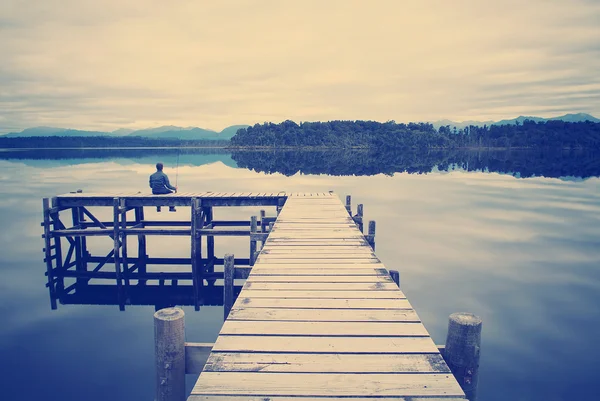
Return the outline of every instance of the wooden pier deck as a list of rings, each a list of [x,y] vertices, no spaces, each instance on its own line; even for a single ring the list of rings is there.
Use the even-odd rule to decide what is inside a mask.
[[[287,194],[287,199],[250,274],[225,323],[188,401],[236,400],[243,401],[290,401],[298,398],[316,400],[343,398],[416,401],[451,400],[464,399],[464,394],[412,306],[390,277],[385,266],[377,257],[336,195],[326,194]]]

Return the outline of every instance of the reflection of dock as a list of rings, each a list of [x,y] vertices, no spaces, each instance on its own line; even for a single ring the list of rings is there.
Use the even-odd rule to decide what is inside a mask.
[[[215,285],[215,281],[223,279],[224,273],[214,267],[224,266],[224,259],[215,256],[215,236],[243,236],[250,238],[251,249],[256,250],[256,244],[265,241],[269,225],[276,219],[261,212],[261,220],[233,221],[212,219],[215,207],[248,206],[271,207],[279,211],[286,198],[285,193],[247,193],[241,194],[204,192],[200,193],[181,193],[159,196],[135,193],[112,194],[72,193],[44,200],[44,217],[45,257],[52,309],[56,309],[58,301],[65,304],[117,304],[123,310],[126,304],[154,305],[158,308],[171,305],[213,305],[223,305],[223,286]],[[182,236],[191,238],[190,257],[151,257],[146,246],[147,236]],[[190,220],[185,221],[153,221],[145,218],[144,208],[155,206],[187,206],[191,208]],[[234,278],[245,278],[253,261],[251,253],[249,258],[234,260],[235,267]],[[107,237],[107,249],[100,255],[93,255],[88,243],[92,237]],[[111,218],[102,220],[98,215],[108,211]],[[174,271],[174,266],[182,266],[184,271]],[[68,228],[65,222],[72,222]]]

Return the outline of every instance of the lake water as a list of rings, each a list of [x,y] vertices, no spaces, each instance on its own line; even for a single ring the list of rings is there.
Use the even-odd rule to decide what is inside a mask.
[[[389,269],[400,270],[401,286],[436,343],[444,343],[449,313],[471,311],[484,319],[479,389],[479,401],[519,401],[598,400],[600,392],[597,343],[600,336],[600,183],[598,158],[589,155],[547,156],[545,167],[539,156],[469,156],[467,160],[429,155],[391,160],[383,155],[325,155],[233,154],[207,151],[179,154],[178,184],[181,191],[246,192],[321,192],[333,190],[341,197],[351,193],[354,203],[364,203],[366,220],[377,220],[377,255]],[[79,152],[1,152],[0,157],[1,278],[0,283],[0,379],[3,400],[152,400],[154,392],[153,335],[153,306],[128,306],[124,313],[115,306],[61,305],[52,312],[44,277],[41,199],[79,189],[89,192],[147,191],[148,176],[159,159],[165,163],[165,171],[174,181],[177,156],[173,151]],[[203,307],[199,313],[185,306],[187,341],[214,342],[222,324],[222,307]],[[188,240],[171,239],[150,245],[150,252],[168,256],[184,256]],[[217,255],[230,251],[247,258],[247,241],[217,239]],[[253,210],[218,210],[223,218],[229,212],[247,219]],[[175,216],[187,219],[190,209],[180,207]],[[173,215],[148,211],[152,218],[168,218]],[[196,379],[187,376],[190,388]]]

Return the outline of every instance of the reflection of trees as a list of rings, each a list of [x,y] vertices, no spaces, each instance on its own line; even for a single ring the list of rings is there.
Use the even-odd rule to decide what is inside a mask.
[[[538,176],[553,177],[573,176],[580,177],[600,176],[600,153],[580,150],[570,151],[506,151],[498,150],[482,151],[454,150],[406,151],[402,152],[388,151],[365,151],[233,151],[232,156],[239,166],[260,172],[273,173],[281,173],[288,176],[298,173],[307,174],[325,174],[337,176],[348,175],[359,175],[390,174],[404,172],[419,174],[431,172],[435,168],[445,171],[456,167],[466,171],[486,171],[511,174],[526,177]]]

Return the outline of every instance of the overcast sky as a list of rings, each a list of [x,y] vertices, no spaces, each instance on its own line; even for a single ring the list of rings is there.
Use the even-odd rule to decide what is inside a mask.
[[[368,0],[179,1],[151,0],[0,0],[0,133],[41,125],[86,129],[142,128],[162,125],[197,126],[218,130],[230,125],[290,119],[297,121],[348,119],[423,121],[447,118],[457,121],[511,118],[520,115],[555,116],[571,112],[587,112],[600,117],[600,0]]]

